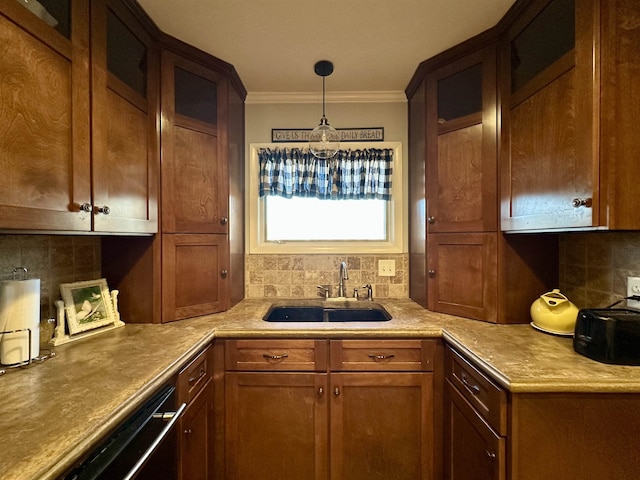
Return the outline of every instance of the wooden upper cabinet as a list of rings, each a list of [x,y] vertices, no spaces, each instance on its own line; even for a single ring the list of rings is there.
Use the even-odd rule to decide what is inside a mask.
[[[640,32],[638,26],[640,19],[640,3],[636,0],[614,0],[601,3],[600,74],[601,81],[600,114],[600,193],[599,212],[600,224],[616,230],[640,230],[640,195],[638,195],[638,180],[640,176],[640,162],[637,157],[640,150],[640,96],[637,89],[640,84]]]
[[[0,91],[0,163],[6,173],[0,182],[0,228],[52,231],[87,231],[129,233],[153,233],[157,231],[158,157],[158,54],[153,41],[130,10],[116,0],[46,0],[41,3],[44,9],[31,11],[17,2],[4,2],[0,8],[0,76],[3,82]]]
[[[597,53],[598,28],[597,3],[592,0],[536,0],[531,2],[509,28],[501,50],[503,69],[500,74],[502,86],[502,144],[501,225],[503,230],[559,229],[598,226],[602,220],[599,215],[598,138],[598,74]]]
[[[89,38],[89,0],[59,1],[41,1],[47,13],[40,18],[16,1],[4,1],[0,7],[0,121],[0,166],[3,172],[0,178],[0,229],[70,230],[87,231],[91,229],[92,214],[79,209],[82,204],[91,205],[90,166]]]
[[[162,137],[162,187],[163,191],[162,212],[162,231],[169,233],[227,233],[229,218],[228,205],[229,187],[228,178],[226,120],[227,114],[228,81],[211,69],[168,51],[162,51],[162,110],[163,114]]]
[[[440,68],[427,76],[427,103],[426,132],[427,138],[427,227],[429,233],[497,231],[497,148],[496,125],[496,49],[493,45]]]
[[[144,30],[131,11],[115,0],[98,0],[93,2],[91,11],[92,53],[92,162],[94,222],[94,230],[104,232],[156,233],[158,229],[158,203],[159,137],[158,133],[159,89],[158,75],[159,55],[154,39]]]

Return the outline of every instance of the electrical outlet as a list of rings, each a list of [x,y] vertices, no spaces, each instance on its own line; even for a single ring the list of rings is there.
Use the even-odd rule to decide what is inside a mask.
[[[378,276],[395,276],[395,260],[379,260],[379,271]]]
[[[640,295],[640,277],[627,277],[627,296]],[[631,300],[627,300],[627,307],[636,309],[640,309],[640,301]]]

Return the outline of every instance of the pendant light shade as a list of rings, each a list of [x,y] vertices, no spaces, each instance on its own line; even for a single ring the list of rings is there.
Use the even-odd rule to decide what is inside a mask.
[[[313,129],[309,136],[309,147],[312,154],[318,158],[323,159],[332,158],[338,151],[340,144],[340,135],[337,130],[330,125],[325,115],[325,77],[330,75],[333,71],[333,64],[329,61],[324,60],[316,63],[313,69],[317,75],[322,77],[322,117],[318,126]]]

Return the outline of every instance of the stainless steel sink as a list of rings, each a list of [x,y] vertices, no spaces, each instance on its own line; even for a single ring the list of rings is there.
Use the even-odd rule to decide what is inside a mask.
[[[378,322],[391,320],[391,316],[382,306],[375,304],[366,306],[358,304],[359,305],[337,306],[310,306],[306,305],[302,306],[290,305],[272,305],[266,314],[263,318],[264,321],[273,322]]]

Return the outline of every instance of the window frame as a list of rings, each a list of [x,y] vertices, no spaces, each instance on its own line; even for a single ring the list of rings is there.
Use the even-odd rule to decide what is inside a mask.
[[[392,180],[392,196],[387,214],[389,237],[386,241],[303,241],[267,242],[264,228],[265,210],[265,202],[259,196],[259,175],[258,150],[262,148],[308,148],[308,143],[253,143],[249,145],[248,167],[246,199],[247,210],[246,214],[247,250],[249,254],[348,254],[403,253],[404,235],[403,190],[403,173],[402,142],[350,142],[341,144],[341,149],[364,149],[368,148],[393,149],[394,153]]]

